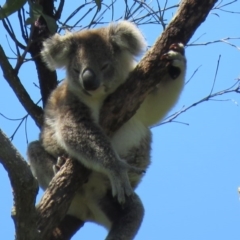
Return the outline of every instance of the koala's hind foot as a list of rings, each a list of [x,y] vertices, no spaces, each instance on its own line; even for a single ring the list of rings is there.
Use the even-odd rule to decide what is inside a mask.
[[[37,179],[39,183],[40,186],[45,190],[48,186],[49,182],[50,182],[54,175],[53,167],[56,162],[56,159],[45,151],[45,150],[39,141],[33,141],[35,142],[31,142],[28,146],[27,152],[28,158],[30,165],[31,170],[33,174]]]
[[[59,156],[57,159],[56,165],[55,163],[53,166],[53,171],[56,176],[57,173],[60,169],[65,163],[67,159],[65,156]]]
[[[168,71],[171,78],[174,79],[178,78],[181,74],[185,73],[186,67],[186,59],[184,55],[185,54],[184,45],[181,43],[175,43],[171,45],[168,52],[161,57],[162,60],[167,60],[167,65],[169,68],[169,70]]]
[[[119,204],[117,201],[112,198],[110,191],[99,201],[99,205],[101,209],[106,215],[112,224],[111,228],[105,240],[133,240],[137,232],[141,225],[144,214],[144,208],[142,203],[140,199],[136,193],[132,193],[131,197],[126,197],[126,201],[124,205]]]

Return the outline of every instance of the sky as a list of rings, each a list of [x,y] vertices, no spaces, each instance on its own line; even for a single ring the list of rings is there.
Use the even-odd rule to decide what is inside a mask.
[[[135,240],[156,240],[160,239],[171,240],[210,240],[214,239],[221,240],[239,240],[240,212],[240,197],[237,190],[240,185],[240,156],[239,152],[240,144],[239,138],[240,134],[240,95],[235,93],[219,96],[213,101],[204,102],[192,108],[178,117],[175,122],[161,125],[152,129],[153,138],[151,155],[152,163],[140,185],[136,190],[143,202],[145,209],[144,220]],[[214,10],[209,15],[205,22],[200,26],[190,41],[200,44],[230,37],[239,39],[229,41],[239,47],[238,49],[226,43],[219,43],[186,47],[186,54],[188,62],[186,82],[198,68],[198,70],[192,79],[185,87],[178,102],[169,114],[174,113],[206,97],[211,91],[213,84],[219,57],[220,55],[219,67],[213,91],[217,92],[230,87],[240,78],[240,14]],[[27,114],[4,79],[0,69],[0,127],[10,138],[20,122],[4,119],[3,114],[9,118],[18,119]],[[1,239],[10,240],[14,239],[14,225],[10,215],[13,202],[12,192],[7,173],[0,164],[0,187],[1,191],[0,206],[0,231]],[[38,139],[39,130],[28,116],[28,121],[19,128],[12,141],[21,154],[26,159],[27,142]],[[39,89],[33,84],[38,82],[34,65],[26,65],[21,68],[19,75],[26,88],[31,94],[32,99],[36,102],[40,99]],[[103,239],[108,232],[102,227],[88,222],[74,237],[73,240],[80,239],[90,240],[95,239]],[[151,46],[162,31],[161,26],[139,26]],[[0,27],[2,34],[0,42],[9,57],[15,56],[9,46],[5,30],[0,22]],[[63,20],[76,6],[66,1],[63,16]],[[231,11],[240,11],[240,0],[223,9]],[[19,29],[16,18],[13,14],[10,18],[17,35]],[[166,18],[168,22],[177,9],[172,7],[167,13]],[[179,2],[173,0],[168,2],[169,7]],[[64,71],[58,72],[60,80],[64,75]],[[124,8],[118,2],[118,11]],[[108,22],[110,17],[106,15],[104,20]],[[38,199],[43,195],[41,190]],[[0,0],[0,6],[5,2]],[[157,3],[151,1],[152,6]],[[159,2],[164,6],[164,1]],[[222,4],[229,2],[224,0]],[[10,46],[14,48],[10,40]],[[27,130],[27,140],[25,130]]]

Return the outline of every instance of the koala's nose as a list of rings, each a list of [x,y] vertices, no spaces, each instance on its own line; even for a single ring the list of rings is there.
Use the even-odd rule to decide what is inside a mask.
[[[93,91],[97,89],[100,85],[100,82],[97,77],[93,70],[89,68],[86,68],[83,72],[82,74],[83,86],[86,91]]]

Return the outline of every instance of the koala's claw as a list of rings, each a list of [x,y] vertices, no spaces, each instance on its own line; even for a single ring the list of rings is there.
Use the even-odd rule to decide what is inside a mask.
[[[60,156],[57,158],[57,162],[54,166],[53,164],[53,169],[55,176],[57,173],[60,169],[65,163],[66,161],[66,157],[64,156]]]
[[[162,55],[161,60],[163,60],[167,61],[166,66],[170,68],[169,69],[168,72],[172,79],[174,79],[178,78],[181,73],[185,71],[186,67],[186,59],[184,55],[185,51],[184,49],[184,45],[181,43],[174,43],[169,47],[169,51],[166,53]]]
[[[130,172],[138,174],[143,174],[145,173],[145,169],[138,168],[133,166],[130,166],[127,162],[123,161],[119,161],[120,164],[119,165],[116,171],[111,172],[109,177],[111,182],[112,188],[112,193],[113,197],[117,197],[118,201],[120,204],[124,204],[125,202],[126,196],[128,197],[132,195],[133,194],[133,190],[131,186],[129,181],[128,172]]]

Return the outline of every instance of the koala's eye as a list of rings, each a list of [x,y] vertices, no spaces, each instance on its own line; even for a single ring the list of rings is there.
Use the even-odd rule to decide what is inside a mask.
[[[75,73],[80,74],[80,71],[79,70],[74,68],[75,69],[73,69]]]
[[[102,71],[103,71],[107,70],[110,65],[109,63],[106,63],[102,65],[101,70]]]

